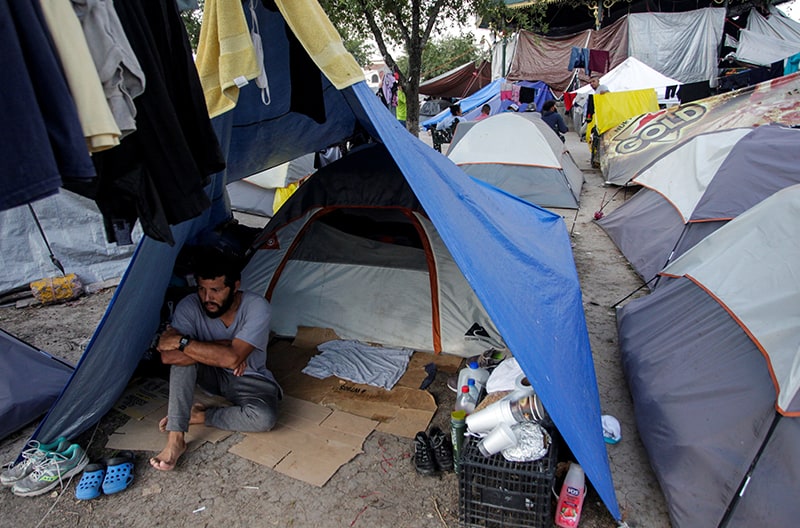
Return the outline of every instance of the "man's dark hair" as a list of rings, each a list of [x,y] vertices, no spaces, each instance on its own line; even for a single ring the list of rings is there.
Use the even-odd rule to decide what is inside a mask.
[[[195,279],[212,280],[218,277],[224,277],[224,282],[227,287],[233,288],[235,284],[241,277],[241,263],[236,257],[226,254],[219,250],[214,248],[200,248],[194,253],[192,266],[194,273]]]
[[[543,111],[554,111],[556,107],[556,101],[551,99],[545,102],[542,107]]]
[[[456,103],[452,104],[449,108],[451,115],[456,116],[461,112],[461,109],[460,104]]]

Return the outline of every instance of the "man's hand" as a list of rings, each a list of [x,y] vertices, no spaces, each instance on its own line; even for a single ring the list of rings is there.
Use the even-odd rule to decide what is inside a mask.
[[[179,344],[180,344],[181,334],[177,332],[174,328],[168,326],[164,332],[160,335],[157,347],[157,350],[163,354],[166,351],[178,350]]]
[[[234,370],[233,368],[233,374],[236,376],[242,376],[244,373],[247,365],[246,361],[242,361]]]

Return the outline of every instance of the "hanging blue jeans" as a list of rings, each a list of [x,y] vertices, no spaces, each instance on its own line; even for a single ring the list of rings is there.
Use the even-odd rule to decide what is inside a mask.
[[[584,48],[572,47],[570,55],[570,60],[568,69],[571,71],[576,68],[584,68],[586,74],[590,75],[589,62],[589,48]]]

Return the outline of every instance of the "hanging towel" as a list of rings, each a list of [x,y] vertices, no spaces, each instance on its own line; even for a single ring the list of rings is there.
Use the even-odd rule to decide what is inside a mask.
[[[589,52],[589,56],[588,65],[591,72],[606,73],[609,71],[610,59],[609,52],[604,50],[590,49]]]
[[[210,118],[215,117],[234,108],[238,99],[239,89],[260,74],[261,69],[258,63],[242,6],[240,2],[217,0],[206,0],[196,59],[197,66]]]

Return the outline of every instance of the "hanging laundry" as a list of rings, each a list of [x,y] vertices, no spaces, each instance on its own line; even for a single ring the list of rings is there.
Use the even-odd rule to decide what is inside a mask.
[[[225,168],[224,158],[209,119],[202,88],[195,67],[186,31],[174,2],[116,2],[114,6],[133,50],[147,79],[147,89],[135,101],[137,113],[137,130],[116,147],[92,156],[99,176],[94,198],[106,221],[108,240],[114,242],[138,218],[145,233],[156,240],[173,244],[170,226],[197,216],[211,204],[203,187],[209,182],[209,176]]]
[[[786,62],[784,69],[784,75],[788,75],[797,71],[800,70],[800,52],[787,58],[785,62]]]
[[[564,92],[563,97],[564,104],[565,108],[565,111],[569,112],[572,107],[577,94],[576,92]]]
[[[679,100],[683,103],[699,100],[711,96],[711,90],[708,80],[684,84],[680,86],[677,93]]]
[[[204,91],[209,117],[213,118],[234,108],[238,99],[239,89],[250,81],[258,77],[261,71],[241,3],[222,0],[206,0],[203,15],[203,22],[200,33],[196,60],[197,68]]]
[[[122,140],[136,129],[136,108],[133,100],[144,92],[145,86],[144,74],[118,18],[117,13],[111,0],[70,0],[73,8],[79,20],[96,69],[103,87],[108,106],[120,131]]]
[[[92,152],[97,152],[119,145],[121,133],[107,102],[100,79],[81,26],[69,0],[50,0],[41,3],[43,14],[58,55],[61,61],[69,88],[76,107],[88,148]]]
[[[587,48],[572,47],[570,55],[568,70],[573,70],[577,68],[583,68],[586,74],[590,75],[589,62],[589,49]]]
[[[590,72],[606,73],[609,71],[610,63],[610,56],[608,51],[595,49],[589,49],[589,59],[588,64]]]
[[[0,1],[0,45],[5,82],[4,97],[0,98],[0,115],[4,116],[0,145],[5,166],[15,169],[0,171],[0,211],[57,193],[64,178],[89,179],[95,175],[78,116],[58,59],[53,51],[39,3],[28,0]]]

